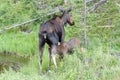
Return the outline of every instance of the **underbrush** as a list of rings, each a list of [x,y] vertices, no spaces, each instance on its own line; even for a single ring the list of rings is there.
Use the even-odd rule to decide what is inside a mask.
[[[62,61],[60,62],[58,58],[57,57],[57,62],[58,66],[57,73],[53,62],[51,62],[51,70],[48,71],[48,49],[47,51],[48,46],[46,45],[44,52],[43,59],[43,73],[44,74],[40,75],[39,70],[38,37],[39,24],[51,18],[53,16],[45,16],[49,13],[53,12],[53,7],[57,7],[59,3],[60,4],[64,4],[64,2],[59,0],[58,0],[52,4],[51,5],[52,0],[46,1],[45,4],[47,4],[47,8],[42,10],[38,9],[39,5],[44,3],[40,2],[42,1],[34,0],[20,0],[22,1],[16,0],[18,1],[12,0],[1,0],[0,17],[1,24],[0,25],[0,30],[4,30],[4,29],[14,25],[14,24],[18,24],[36,18],[41,17],[39,21],[34,23],[23,25],[21,27],[6,31],[0,34],[0,52],[6,51],[20,54],[21,55],[29,55],[30,59],[29,64],[25,65],[21,67],[20,71],[13,71],[12,69],[3,71],[5,72],[0,74],[0,80],[62,80],[114,80],[120,80],[120,34],[119,25],[120,27],[119,20],[119,7],[116,7],[116,2],[114,1],[108,1],[105,6],[103,4],[102,9],[98,9],[98,11],[96,11],[87,15],[87,25],[92,27],[87,27],[87,40],[88,46],[85,52],[81,52],[80,49],[76,49],[73,55],[66,55]],[[82,44],[80,45],[83,46],[84,40],[83,36],[84,32],[83,16],[84,12],[84,5],[83,0],[74,0],[76,1],[71,0],[70,1],[75,8],[72,13],[73,13],[75,24],[73,27],[71,27],[67,25],[65,28],[66,35],[65,40],[68,41],[68,40],[73,37],[79,37]],[[108,29],[107,27],[105,28],[106,25],[108,25]],[[103,26],[103,28],[98,26]],[[109,27],[109,25],[114,27]],[[115,14],[113,15],[110,14]]]
[[[113,45],[109,46],[110,43],[102,43],[100,39],[96,37],[92,38],[88,38],[88,48],[85,52],[81,52],[80,49],[76,49],[73,55],[66,55],[62,61],[60,62],[58,58],[57,59],[58,68],[57,73],[53,62],[51,62],[51,70],[48,71],[48,53],[47,46],[48,48],[47,44],[44,51],[43,60],[43,75],[40,75],[39,70],[39,63],[38,44],[38,37],[37,32],[33,30],[32,33],[29,34],[23,33],[20,31],[15,34],[15,33],[10,32],[9,34],[7,33],[0,35],[0,52],[4,51],[4,50],[12,52],[16,52],[19,54],[24,55],[26,54],[31,56],[30,59],[29,64],[27,65],[25,65],[20,69],[21,70],[16,72],[11,69],[9,71],[5,70],[5,72],[0,74],[0,80],[62,80],[81,80],[117,80],[115,79],[119,78],[120,72],[120,61],[119,56],[117,56],[111,55],[111,53],[119,51],[119,46]],[[68,35],[66,40],[70,37]],[[118,47],[117,49],[115,48]],[[111,47],[112,46],[114,47]]]
[[[58,69],[56,73],[55,67],[52,61],[51,64],[51,70],[48,71],[48,52],[46,48],[45,50],[43,60],[43,73],[44,74],[40,75],[39,70],[39,60],[38,53],[37,53],[33,56],[32,56],[30,61],[29,64],[22,67],[20,71],[16,72],[12,70],[6,71],[4,73],[0,74],[0,80],[62,80],[81,80],[114,80],[118,79],[120,74],[120,59],[117,57],[112,55],[108,52],[104,52],[103,46],[101,45],[102,46],[94,47],[94,49],[89,50],[91,49],[86,50],[86,52],[81,52],[80,49],[77,49],[74,53],[73,55],[66,55],[62,61],[60,62],[58,58],[57,59]]]

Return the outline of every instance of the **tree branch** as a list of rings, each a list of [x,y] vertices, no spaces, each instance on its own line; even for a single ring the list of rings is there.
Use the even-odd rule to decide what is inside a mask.
[[[120,4],[116,3],[117,6],[120,7]]]
[[[90,2],[94,0],[86,0],[86,3],[89,3]]]
[[[0,30],[0,33],[4,33],[3,32],[14,28],[19,27],[26,24],[33,22],[40,19],[41,18],[36,18],[31,20],[18,24],[14,25],[8,28],[4,28],[3,30]],[[56,13],[60,11],[58,10],[54,11],[56,12],[48,13],[47,16],[48,16]]]
[[[95,3],[95,5],[91,7],[91,8],[86,11],[91,12],[92,12],[96,10],[97,8],[107,2],[107,0],[102,0],[97,3]]]

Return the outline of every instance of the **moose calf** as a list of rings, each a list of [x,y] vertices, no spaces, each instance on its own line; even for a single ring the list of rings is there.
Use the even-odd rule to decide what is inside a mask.
[[[59,56],[60,60],[64,57],[65,54],[72,54],[74,50],[72,49],[79,47],[80,45],[80,40],[77,38],[73,38],[68,41],[69,42],[59,43],[61,44],[57,46],[57,52]]]

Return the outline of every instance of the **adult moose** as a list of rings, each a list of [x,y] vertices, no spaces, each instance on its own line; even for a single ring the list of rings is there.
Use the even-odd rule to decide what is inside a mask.
[[[40,62],[40,71],[42,74],[42,59],[45,42],[46,43],[49,45],[49,52],[50,50],[49,55],[49,62],[48,66],[50,67],[51,57],[52,57],[54,65],[55,65],[55,66],[57,70],[56,58],[55,60],[56,50],[56,46],[57,48],[59,41],[60,43],[64,42],[65,32],[64,27],[67,23],[72,26],[73,24],[74,26],[74,21],[71,13],[69,12],[73,9],[71,8],[70,8],[66,10],[65,10],[61,7],[59,7],[59,11],[62,12],[62,15],[58,16],[55,16],[55,17],[49,20],[42,24],[41,24],[39,32],[39,46]]]

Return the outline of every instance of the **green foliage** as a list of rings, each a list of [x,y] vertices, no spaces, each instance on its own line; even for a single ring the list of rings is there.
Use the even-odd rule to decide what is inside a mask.
[[[13,79],[22,80],[20,79],[24,80],[28,79],[37,80],[41,79],[44,80],[48,80],[50,79],[57,80],[55,79],[59,80],[63,79],[64,80],[74,80],[78,79],[87,80],[89,79],[94,80],[107,80],[111,79],[112,80],[116,80],[116,77],[119,77],[120,71],[119,67],[120,61],[120,60],[119,60],[113,56],[112,56],[109,54],[102,52],[102,48],[99,47],[99,48],[94,49],[94,51],[90,51],[86,53],[82,53],[78,50],[72,55],[66,55],[63,60],[62,62],[58,62],[58,72],[56,72],[54,68],[55,68],[53,64],[51,64],[51,70],[46,72],[45,70],[43,74],[44,75],[40,76],[39,73],[38,56],[36,56],[32,57],[31,61],[30,61],[29,65],[23,67],[19,72],[15,72],[11,70],[7,71],[6,71],[0,75],[0,79],[5,80]],[[83,56],[83,58],[81,60],[79,57]],[[46,67],[48,66],[47,64]],[[44,70],[46,69],[42,69]],[[44,59],[45,61],[45,58]]]
[[[57,57],[58,68],[58,72],[56,74],[55,67],[52,62],[51,65],[51,69],[50,71],[46,70],[48,69],[48,49],[47,51],[48,46],[46,45],[44,52],[43,59],[43,73],[44,73],[41,77],[39,74],[39,64],[38,43],[38,37],[39,25],[52,17],[52,15],[50,16],[46,16],[48,13],[53,12],[58,5],[62,5],[66,8],[73,6],[74,8],[72,12],[75,21],[75,25],[73,26],[66,25],[65,29],[66,35],[65,40],[67,41],[73,37],[77,37],[80,38],[82,44],[81,45],[82,47],[84,41],[83,37],[84,25],[83,21],[84,15],[84,0],[69,0],[68,5],[64,5],[64,2],[60,0],[52,1],[54,0],[41,0],[43,1],[37,0],[0,0],[0,30],[5,29],[3,28],[9,27],[15,24],[21,23],[32,19],[40,17],[40,20],[35,22],[28,25],[24,25],[19,28],[16,28],[6,32],[7,33],[0,34],[0,52],[4,51],[4,50],[12,52],[16,52],[22,55],[26,54],[31,56],[31,59],[28,65],[22,67],[20,71],[18,72],[14,72],[13,70],[5,71],[5,73],[0,74],[0,80],[62,80],[60,79],[67,80],[74,80],[78,79],[85,80],[119,80],[120,70],[119,65],[120,67],[120,61],[119,56],[115,56],[110,54],[115,52],[120,51],[120,19],[120,8],[117,6],[115,1],[110,0],[102,6],[100,7],[95,11],[87,14],[87,37],[88,47],[86,51],[87,52],[81,52],[80,49],[75,50],[74,54],[72,55],[66,55],[62,62],[60,62]],[[28,30],[32,30],[32,32],[30,33],[26,33],[22,31],[26,29]],[[114,26],[111,28],[107,28],[103,26],[110,25]],[[86,5],[90,7],[94,4],[93,3]],[[57,13],[58,15],[62,13]]]

